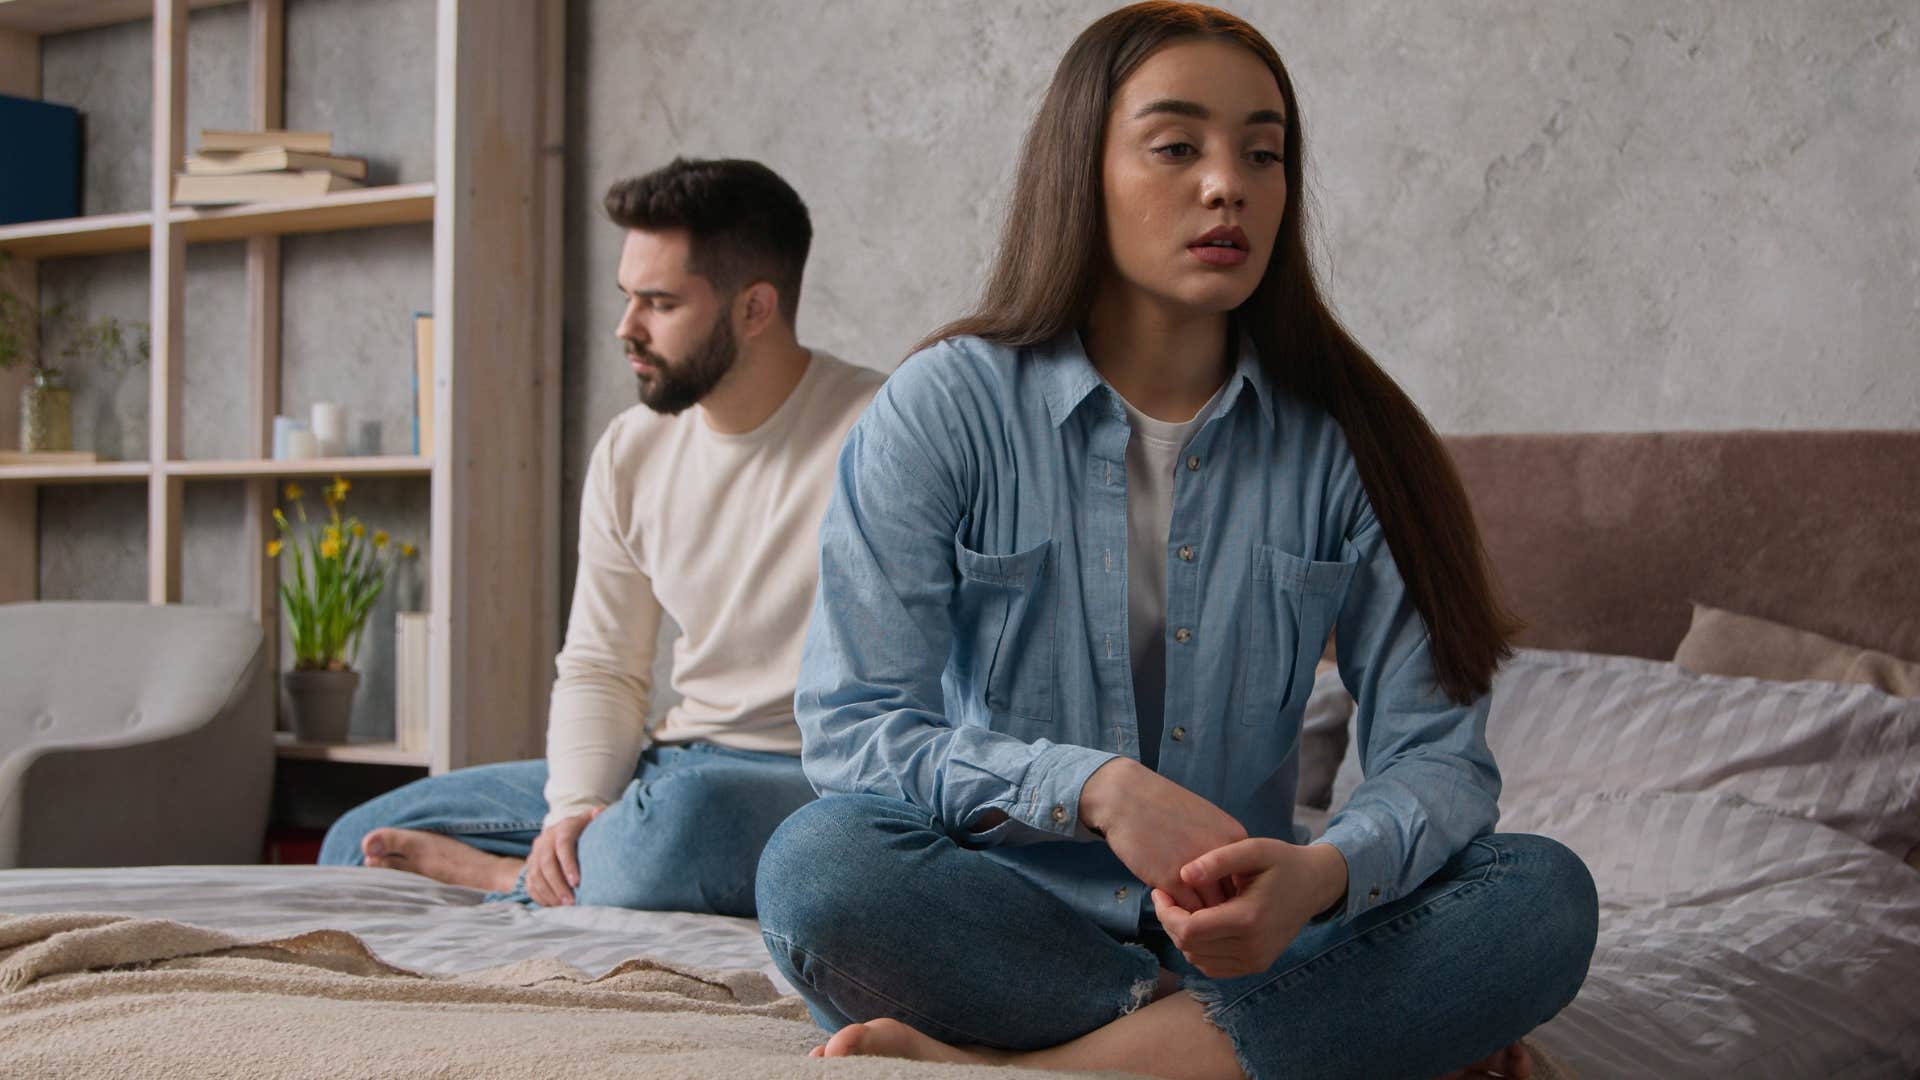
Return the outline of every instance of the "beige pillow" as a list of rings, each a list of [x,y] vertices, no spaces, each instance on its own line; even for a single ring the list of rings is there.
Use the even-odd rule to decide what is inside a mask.
[[[1725,611],[1694,603],[1691,627],[1676,651],[1673,662],[1694,673],[1741,677],[1755,677],[1775,681],[1821,681],[1868,685],[1899,697],[1920,698],[1920,664],[1759,618]]]
[[[1759,678],[1782,682],[1821,681],[1868,685],[1899,697],[1920,698],[1920,664],[1756,617],[1721,610],[1695,602],[1690,629],[1677,649],[1673,661],[1682,668],[1701,674]],[[1920,846],[1908,855],[1907,863],[1920,871]]]

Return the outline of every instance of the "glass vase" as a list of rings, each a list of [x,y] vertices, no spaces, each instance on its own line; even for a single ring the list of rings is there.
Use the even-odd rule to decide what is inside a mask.
[[[59,373],[37,368],[31,381],[21,391],[21,450],[28,453],[72,450],[71,393],[61,382]]]

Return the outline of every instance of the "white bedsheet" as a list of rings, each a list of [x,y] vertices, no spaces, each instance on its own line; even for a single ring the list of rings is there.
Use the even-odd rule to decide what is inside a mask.
[[[623,961],[641,955],[727,970],[756,970],[768,975],[784,994],[792,988],[772,963],[753,919],[671,912],[644,912],[613,908],[532,908],[510,903],[483,904],[481,891],[440,884],[408,872],[357,867],[267,866],[164,866],[92,869],[0,869],[0,913],[92,912],[162,918],[264,939],[328,927],[355,933],[386,962],[425,973],[456,974],[534,958],[560,959],[596,977]],[[1324,827],[1327,812],[1299,806],[1297,816],[1315,835]]]
[[[0,870],[0,913],[98,912],[168,919],[239,934],[270,937],[329,927],[355,933],[386,962],[425,973],[456,974],[532,958],[559,959],[597,977],[622,961],[641,955],[729,970],[755,970],[767,974],[784,993],[792,988],[771,962],[754,919],[671,912],[643,912],[612,908],[531,908],[509,903],[481,904],[482,892],[438,883],[408,872],[357,867],[266,866],[159,867]],[[1298,806],[1295,816],[1315,835],[1324,827],[1327,812]]]
[[[1898,1077],[1920,1076],[1920,875],[1897,859],[1835,829],[1726,794],[1615,791],[1573,794],[1510,810],[1500,828],[1551,835],[1582,855],[1597,881],[1601,904],[1599,937],[1586,982],[1575,1001],[1533,1035],[1586,1079],[1656,1075],[1664,1079]]]
[[[597,977],[624,959],[647,955],[711,968],[764,971],[784,993],[791,989],[772,965],[754,920],[719,916],[588,907],[533,909],[510,903],[482,904],[480,891],[442,885],[404,871],[363,868],[271,866],[0,870],[0,913],[94,912],[163,918],[245,935],[272,937],[325,927],[356,933],[384,961],[416,971],[448,974],[482,969],[531,958],[557,958]]]

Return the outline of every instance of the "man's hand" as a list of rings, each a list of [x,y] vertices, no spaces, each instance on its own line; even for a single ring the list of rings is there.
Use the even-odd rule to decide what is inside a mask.
[[[1180,906],[1192,910],[1217,905],[1231,895],[1231,885],[1218,876],[1188,881],[1181,878],[1182,867],[1207,853],[1245,839],[1246,831],[1236,819],[1205,799],[1129,758],[1115,758],[1095,771],[1081,790],[1080,818],[1091,829],[1102,834],[1118,858],[1137,877],[1154,889],[1163,890]]]
[[[1198,910],[1180,901],[1178,894],[1156,889],[1152,897],[1158,915],[1171,940],[1202,973],[1212,978],[1229,978],[1261,972],[1271,967],[1312,917],[1331,906],[1346,892],[1347,863],[1338,850],[1327,844],[1300,846],[1269,838],[1253,838],[1229,844],[1203,854],[1181,868],[1180,877],[1195,889],[1210,881],[1234,892],[1225,902]]]
[[[551,907],[569,905],[574,902],[573,889],[578,887],[581,879],[577,859],[577,844],[580,834],[601,811],[603,807],[557,821],[544,829],[534,841],[526,862],[526,887],[530,897],[543,906]]]

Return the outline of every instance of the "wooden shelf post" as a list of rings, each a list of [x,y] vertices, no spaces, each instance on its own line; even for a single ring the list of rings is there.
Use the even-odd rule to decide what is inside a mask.
[[[153,34],[152,239],[150,249],[151,330],[149,432],[149,459],[154,471],[149,480],[148,593],[151,604],[175,603],[180,599],[182,488],[180,479],[166,474],[161,466],[180,455],[182,428],[184,293],[184,234],[168,217],[173,176],[183,162],[186,92],[187,0],[155,0]]]
[[[263,459],[272,457],[272,428],[280,406],[281,282],[280,240],[276,235],[249,239],[246,260],[246,289],[248,306],[249,452]],[[277,534],[271,514],[276,504],[276,479],[264,477],[246,481],[242,532],[249,582],[248,593],[263,631],[266,654],[277,673],[279,665],[278,563],[262,555],[268,540]],[[250,0],[250,120],[256,129],[275,129],[283,125],[285,32],[283,0]],[[278,712],[279,693],[272,694]]]
[[[549,403],[558,389],[558,320],[546,279],[560,273],[547,238],[553,201],[561,195],[550,180],[550,154],[558,152],[563,132],[550,129],[565,72],[551,65],[549,43],[564,27],[551,0],[505,6],[473,0],[439,0],[437,33],[435,275],[435,480],[432,493],[431,734],[434,772],[476,763],[537,757],[543,750],[553,629],[545,625],[558,582],[545,510],[559,482],[559,442]],[[513,153],[482,152],[486,146],[515,148]]]
[[[38,492],[29,485],[0,485],[0,603],[31,601],[38,596]],[[37,99],[41,96],[40,51],[38,36],[23,32],[0,29],[0,93]],[[0,447],[11,451],[19,447],[19,398],[28,378],[27,365],[0,374]],[[38,297],[38,272],[32,261],[14,258],[5,270],[7,286],[26,298]]]

